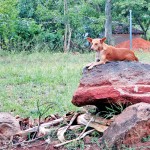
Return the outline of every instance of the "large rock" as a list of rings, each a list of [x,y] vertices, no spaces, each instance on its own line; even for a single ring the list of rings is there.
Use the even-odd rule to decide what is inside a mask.
[[[19,121],[14,117],[10,114],[6,112],[0,112],[0,147],[6,144],[10,139],[10,138],[18,132],[20,131],[20,128]]]
[[[79,86],[77,90],[74,94],[72,101],[73,104],[77,106],[92,105],[100,106],[103,103],[114,103],[121,102],[126,103],[130,102],[133,104],[141,102],[145,102],[150,103],[150,65],[148,64],[143,64],[139,62],[131,62],[119,61],[117,62],[113,62],[107,63],[103,65],[96,66],[90,70],[86,68],[84,68],[83,72],[83,76],[80,82]]]
[[[125,147],[138,147],[142,146],[146,148],[148,145],[150,150],[150,141],[148,142],[143,143],[142,140],[150,135],[150,104],[144,103],[139,103],[134,105],[133,105],[126,108],[121,114],[116,117],[114,121],[106,131],[105,130],[101,139],[100,139],[104,149],[107,148],[112,149],[110,148],[119,149],[124,146]],[[105,142],[105,146],[104,144]]]

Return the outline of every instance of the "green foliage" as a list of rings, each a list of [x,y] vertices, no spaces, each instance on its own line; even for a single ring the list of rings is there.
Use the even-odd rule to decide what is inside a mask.
[[[146,137],[144,137],[140,140],[143,142],[147,142],[150,141],[150,135]]]
[[[42,25],[38,25],[35,21],[35,20],[28,18],[30,19],[26,18],[20,19],[22,18],[20,18],[18,22],[18,26],[17,31],[18,36],[19,36],[23,39],[29,41],[35,36],[37,35],[42,31],[41,26]]]
[[[125,18],[124,21],[129,22],[128,20],[129,18],[129,10],[132,10],[133,19],[133,23],[140,26],[141,30],[143,30],[144,34],[144,38],[147,39],[147,32],[149,28],[150,24],[150,10],[149,6],[150,8],[149,0],[139,0],[135,1],[123,0],[125,1],[120,0],[116,2],[114,2],[113,7],[113,15],[115,19],[119,20],[123,17]]]
[[[104,29],[105,19],[105,0],[68,0],[68,14],[64,15],[64,0],[4,0],[0,0],[0,38],[1,42],[0,45],[2,49],[9,50],[11,51],[15,49],[20,51],[24,50],[26,51],[30,51],[36,46],[36,50],[41,51],[41,46],[43,50],[44,49],[52,50],[56,51],[58,49],[63,51],[64,30],[66,21],[68,21],[70,25],[72,31],[71,42],[71,46],[74,50],[85,49],[86,38],[87,34],[92,37],[98,37]],[[128,22],[128,18],[129,10],[132,9],[133,11],[133,20],[134,24],[139,25],[145,33],[145,39],[150,37],[148,29],[150,22],[149,16],[150,12],[150,5],[148,0],[129,1],[130,0],[120,0],[118,1],[113,1],[113,6],[112,11],[113,21]]]
[[[18,2],[19,16],[22,18],[35,18],[33,19],[37,18],[35,16],[35,12],[37,5],[38,1],[36,0],[19,0]]]
[[[4,41],[4,43],[8,43],[11,38],[15,37],[16,33],[17,27],[16,23],[18,19],[17,18],[18,14],[17,5],[17,0],[7,0],[3,1],[5,0],[0,0],[0,39]]]
[[[7,41],[2,47],[4,49],[14,49],[14,44],[16,49],[20,45],[25,45],[22,43],[30,43],[26,49],[30,50],[36,43],[46,44],[50,50],[63,49],[63,45],[64,25],[68,18],[72,31],[72,41],[78,45],[78,49],[83,43],[83,39],[86,32],[90,33],[91,36],[97,37],[103,26],[104,20],[104,0],[98,1],[99,0],[89,1],[85,2],[84,0],[80,1],[79,0],[75,1],[68,1],[68,15],[64,16],[63,0],[48,0],[50,1],[44,0],[23,0],[15,1],[11,2],[10,0],[6,0],[5,2],[1,0],[2,1],[1,10],[6,10],[9,12],[0,11],[5,13],[0,15],[3,16],[0,22],[2,22],[0,27],[1,39]],[[8,20],[6,13],[10,14]],[[11,22],[10,26],[8,26],[8,22]],[[18,43],[18,39],[21,40]],[[24,48],[18,48],[21,50]],[[13,40],[9,40],[13,38]],[[13,9],[13,14],[12,12]]]
[[[115,104],[111,104],[105,107],[105,111],[101,111],[100,114],[100,115],[104,116],[102,117],[109,119],[107,118],[111,118],[115,115],[117,115],[121,113],[129,104],[128,105],[126,104],[119,103]]]

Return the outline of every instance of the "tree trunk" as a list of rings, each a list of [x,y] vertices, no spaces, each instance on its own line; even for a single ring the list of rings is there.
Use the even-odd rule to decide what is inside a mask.
[[[137,17],[136,16],[136,20],[138,24],[139,24],[141,28],[144,33],[144,39],[147,40],[147,33],[149,26],[147,26],[146,30],[145,27],[143,25],[141,20]]]
[[[144,39],[147,40],[147,31],[144,31]]]
[[[67,14],[68,16],[68,7],[67,0],[64,0],[64,12],[65,22],[65,26],[64,41],[64,53],[68,52],[70,48],[70,44],[72,31],[70,27],[70,23],[69,22]]]
[[[65,23],[65,27],[64,40],[64,52],[67,52],[67,36],[68,26],[66,18],[67,10],[68,12],[67,5],[67,0],[64,0],[64,11]]]
[[[112,4],[112,0],[106,0],[105,7],[105,14],[106,18],[105,27],[105,37],[107,38],[108,44],[112,44],[111,45],[113,44],[112,35],[112,19],[111,10]]]
[[[70,28],[70,24],[68,24],[68,40],[67,47],[67,51],[69,51],[70,47],[71,37],[72,33],[72,29]]]
[[[67,50],[67,34],[68,28],[66,23],[65,28],[64,41],[64,51],[66,54]]]

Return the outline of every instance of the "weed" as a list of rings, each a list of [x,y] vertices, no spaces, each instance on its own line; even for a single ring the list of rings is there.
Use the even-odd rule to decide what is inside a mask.
[[[150,135],[146,137],[144,137],[140,140],[143,142],[147,142],[150,141]]]
[[[75,141],[66,145],[65,148],[66,146],[67,150],[78,150],[76,149],[84,150],[85,148],[84,142],[81,140],[77,141]]]
[[[101,116],[107,119],[109,119],[113,117],[115,115],[117,115],[121,113],[127,106],[132,105],[130,103],[126,104],[120,103],[121,102],[117,103],[114,103],[106,104],[103,106],[103,110],[102,110],[96,114],[99,116]]]

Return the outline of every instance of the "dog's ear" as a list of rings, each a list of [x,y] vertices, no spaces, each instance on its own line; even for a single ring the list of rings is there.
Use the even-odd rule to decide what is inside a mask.
[[[93,39],[89,37],[87,37],[88,42],[92,43],[92,41]]]
[[[105,37],[99,40],[101,41],[99,42],[103,43],[106,39],[106,37]]]

